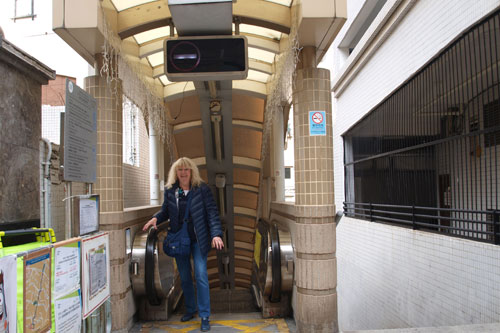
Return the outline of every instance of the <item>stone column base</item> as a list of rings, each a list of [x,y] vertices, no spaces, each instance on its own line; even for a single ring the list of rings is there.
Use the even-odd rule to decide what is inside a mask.
[[[334,333],[339,332],[337,314],[337,296],[336,292],[325,295],[318,295],[304,294],[299,290],[297,290],[296,306],[294,315],[298,332],[323,332]]]

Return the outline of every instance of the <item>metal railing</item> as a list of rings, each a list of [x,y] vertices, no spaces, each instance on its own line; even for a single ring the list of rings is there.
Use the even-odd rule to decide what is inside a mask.
[[[345,216],[363,219],[374,222],[380,222],[406,226],[415,230],[432,231],[442,234],[486,242],[500,245],[500,211],[496,210],[485,211],[475,210],[457,209],[383,204],[365,203],[344,202],[343,207]]]

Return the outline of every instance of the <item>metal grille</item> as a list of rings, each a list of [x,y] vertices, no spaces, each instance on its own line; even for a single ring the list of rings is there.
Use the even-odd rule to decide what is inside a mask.
[[[345,167],[345,187],[346,201],[343,207],[347,215],[378,221],[410,225],[414,228],[425,229],[478,240],[500,243],[500,236],[498,228],[499,190],[498,186],[500,138],[500,67],[500,12],[497,12],[470,29],[344,135]]]

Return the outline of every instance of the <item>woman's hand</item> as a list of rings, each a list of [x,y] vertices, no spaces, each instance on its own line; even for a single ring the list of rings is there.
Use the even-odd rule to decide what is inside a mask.
[[[144,226],[142,230],[144,231],[148,230],[151,226],[156,229],[157,219],[158,218],[154,217],[148,221]]]
[[[212,248],[219,250],[223,249],[224,245],[223,241],[220,236],[219,238],[218,236],[212,239]]]

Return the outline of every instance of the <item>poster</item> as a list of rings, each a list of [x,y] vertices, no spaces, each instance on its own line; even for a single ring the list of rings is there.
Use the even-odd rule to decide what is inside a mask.
[[[54,244],[54,284],[53,286],[54,290],[53,294],[56,298],[78,289],[80,288],[80,237],[72,239]]]
[[[89,252],[89,277],[89,298],[91,299],[95,297],[99,292],[105,288],[107,283],[106,264],[107,251],[106,246],[102,245],[97,248],[93,249]]]
[[[69,294],[61,297],[57,299],[54,303],[55,327],[55,332],[80,332],[82,319],[81,305],[80,290],[76,290]]]
[[[109,237],[108,233],[101,233],[96,235],[90,236],[82,239],[82,256],[83,260],[82,265],[82,297],[83,319],[87,318],[91,313],[107,300],[110,296],[110,275],[109,252]]]
[[[80,223],[80,227],[79,234],[83,235],[98,231],[99,227],[99,222],[98,218],[99,214],[99,206],[98,196],[94,196],[90,198],[80,198],[79,207],[80,216],[79,214]]]
[[[44,248],[31,252],[24,257],[24,265],[23,272],[24,276],[23,305],[23,320],[24,332],[47,332],[51,327],[51,248]]]
[[[16,255],[14,255],[4,257],[0,258],[0,333],[15,333],[17,329],[16,325],[17,321],[16,299],[17,285]]]

